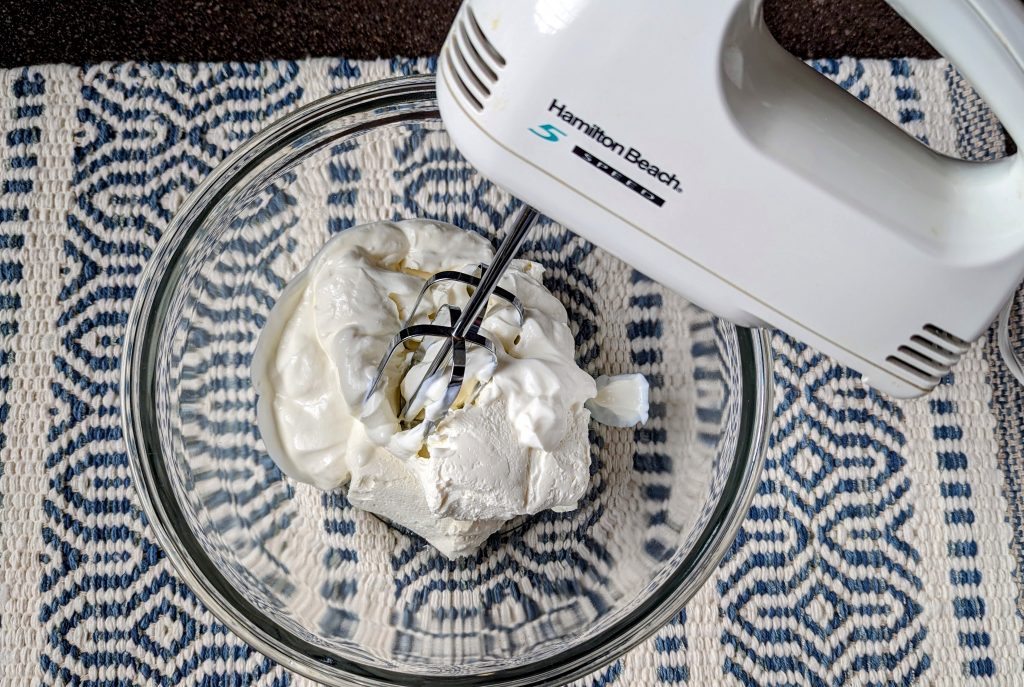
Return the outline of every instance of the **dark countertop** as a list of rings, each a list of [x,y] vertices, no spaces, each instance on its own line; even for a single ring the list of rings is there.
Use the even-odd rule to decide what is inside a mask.
[[[460,0],[147,0],[2,0],[0,10],[0,68],[31,64],[139,60],[179,61],[284,59],[332,55],[359,58],[437,54]],[[881,0],[765,0],[765,16],[774,34],[786,48],[801,58],[851,56],[861,57],[934,56],[936,52]]]

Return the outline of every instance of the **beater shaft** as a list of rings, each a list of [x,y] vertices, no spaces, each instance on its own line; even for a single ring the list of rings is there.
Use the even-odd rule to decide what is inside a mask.
[[[440,369],[446,365],[456,342],[464,339],[474,324],[479,325],[489,300],[510,263],[521,247],[539,213],[531,206],[523,205],[517,214],[490,264],[481,275],[480,284],[474,291],[468,303],[452,326],[451,335],[445,338],[439,350],[416,389],[406,400],[398,418],[405,419],[412,403],[419,395],[424,384],[433,379]]]

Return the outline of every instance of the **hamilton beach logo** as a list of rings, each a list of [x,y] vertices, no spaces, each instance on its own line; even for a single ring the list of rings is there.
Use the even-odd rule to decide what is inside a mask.
[[[553,99],[548,110],[568,125],[562,127],[547,122],[528,129],[532,134],[548,142],[556,143],[568,135],[566,128],[573,128],[668,187],[678,193],[683,193],[678,177],[674,174],[664,170],[644,157],[638,149],[626,146],[616,140],[598,125],[586,121],[575,115],[564,105]],[[657,194],[593,153],[584,149],[578,145],[574,145],[572,153],[576,156],[657,206],[662,207],[666,200]]]
[[[668,172],[644,157],[640,150],[632,147],[628,147],[616,140],[597,124],[588,122],[577,116],[555,98],[549,106],[548,111],[556,115],[560,119],[590,138],[601,144],[604,148],[613,152],[621,158],[634,165],[669,188],[678,192],[682,191],[678,177],[673,173]]]

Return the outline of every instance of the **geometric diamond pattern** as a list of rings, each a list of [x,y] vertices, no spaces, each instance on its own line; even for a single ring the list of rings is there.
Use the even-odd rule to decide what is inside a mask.
[[[118,382],[120,339],[142,267],[179,203],[220,160],[267,119],[294,106],[302,95],[295,62],[263,65],[174,66],[136,64],[95,66],[84,74],[75,132],[74,177],[75,208],[67,215],[64,239],[66,266],[59,294],[64,312],[56,323],[59,345],[53,360],[51,450],[47,458],[51,486],[43,504],[49,520],[42,532],[44,572],[40,587],[47,597],[38,615],[50,638],[40,660],[48,680],[73,682],[109,668],[131,682],[174,685],[185,679],[230,680],[263,684],[288,682],[289,676],[227,633],[203,610],[191,592],[176,580],[150,534],[136,502],[121,438]]]
[[[914,512],[906,497],[908,479],[903,473],[905,439],[898,429],[900,409],[861,385],[857,376],[781,333],[775,337],[777,401],[776,414],[762,488],[724,566],[730,573],[718,582],[728,622],[721,638],[725,648],[725,670],[741,681],[775,685],[789,684],[795,675],[808,684],[841,684],[863,666],[875,663],[916,675],[928,668],[929,658],[916,653],[928,631],[922,622],[920,556],[901,534]]]
[[[0,150],[0,273],[0,515],[8,519],[13,504],[29,500],[41,519],[32,533],[34,566],[0,573],[0,594],[9,592],[12,575],[32,578],[31,617],[38,627],[13,626],[7,614],[23,599],[3,597],[4,648],[23,641],[32,660],[2,658],[2,677],[39,684],[292,684],[302,680],[256,653],[217,622],[173,575],[139,510],[120,435],[120,337],[142,267],[181,200],[231,150],[268,122],[312,97],[368,79],[430,68],[430,61],[397,59],[372,63],[346,60],[205,65],[133,64],[30,69],[6,76]],[[727,559],[684,612],[644,645],[579,682],[586,685],[710,684],[1015,684],[1021,663],[1020,619],[1012,614],[1021,586],[1005,571],[1024,570],[1024,544],[1005,516],[1021,521],[1018,390],[991,349],[985,362],[998,389],[999,463],[969,434],[986,396],[964,388],[986,372],[953,375],[922,413],[868,391],[856,375],[779,333],[773,338],[777,415],[762,485]],[[991,157],[989,142],[1005,140],[997,124],[947,62],[818,60],[811,66],[940,151]],[[585,243],[547,228],[527,248],[570,282],[550,286],[580,295],[568,302],[582,365],[601,356],[600,337],[586,326],[593,313],[586,271],[573,268],[590,257]],[[20,430],[17,404],[39,404],[45,450],[33,455],[44,475],[39,491],[19,493],[16,480],[29,461],[8,449]],[[30,330],[53,342],[40,398],[19,396],[15,374]],[[496,190],[482,188],[456,199],[469,209],[457,220],[485,234],[502,225],[514,208]],[[534,591],[501,583],[499,573],[480,583],[493,589],[492,616],[503,621],[527,618],[538,598]],[[56,240],[59,280],[29,283],[23,257],[35,234]],[[75,148],[57,164],[46,158],[45,122],[50,102],[71,100],[76,105],[61,123]],[[396,585],[429,588],[429,551],[395,551]],[[431,216],[430,183],[412,164],[416,151],[395,151],[410,156],[405,180],[422,186],[402,213]],[[42,323],[24,320],[24,305],[41,289],[60,312]],[[657,327],[654,289],[642,301],[636,323],[647,335]],[[643,338],[629,364],[642,366],[658,354],[655,338]],[[335,169],[342,193],[359,170]],[[0,521],[0,539],[28,522]],[[454,157],[445,164],[454,178],[467,171]],[[991,483],[988,467],[1004,470],[1006,483]],[[606,436],[593,436],[597,461]],[[957,127],[939,120],[952,108]],[[651,432],[651,457],[657,456],[657,432]],[[352,588],[339,576],[339,596]],[[652,428],[663,420],[652,405]],[[52,200],[70,190],[70,203]]]

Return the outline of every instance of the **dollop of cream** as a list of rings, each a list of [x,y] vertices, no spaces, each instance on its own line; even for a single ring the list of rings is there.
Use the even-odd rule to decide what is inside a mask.
[[[282,293],[261,333],[250,368],[257,395],[257,421],[268,452],[286,475],[329,491],[347,483],[350,502],[420,534],[449,558],[471,553],[509,518],[549,509],[574,510],[589,481],[588,411],[583,404],[597,394],[595,381],[575,364],[574,341],[563,305],[542,285],[543,267],[530,261],[516,260],[500,283],[523,304],[525,320],[506,302],[493,297],[480,330],[496,344],[497,360],[481,349],[470,348],[463,395],[433,433],[425,436],[422,424],[405,429],[396,416],[402,397],[412,394],[440,342],[425,341],[426,355],[408,371],[414,351],[398,350],[387,369],[382,387],[364,406],[364,395],[390,340],[407,319],[426,277],[443,269],[471,272],[493,257],[492,245],[480,236],[449,225],[422,220],[366,224],[335,235]],[[447,318],[443,305],[465,305],[471,295],[465,285],[453,284],[432,288],[413,316],[414,323]],[[434,382],[417,402],[417,411],[438,400],[445,384]]]
[[[615,427],[630,427],[647,422],[649,411],[649,382],[644,375],[635,373],[613,376],[600,376],[596,379],[597,393],[595,397],[587,401],[585,405],[591,412],[594,419],[602,424]]]

